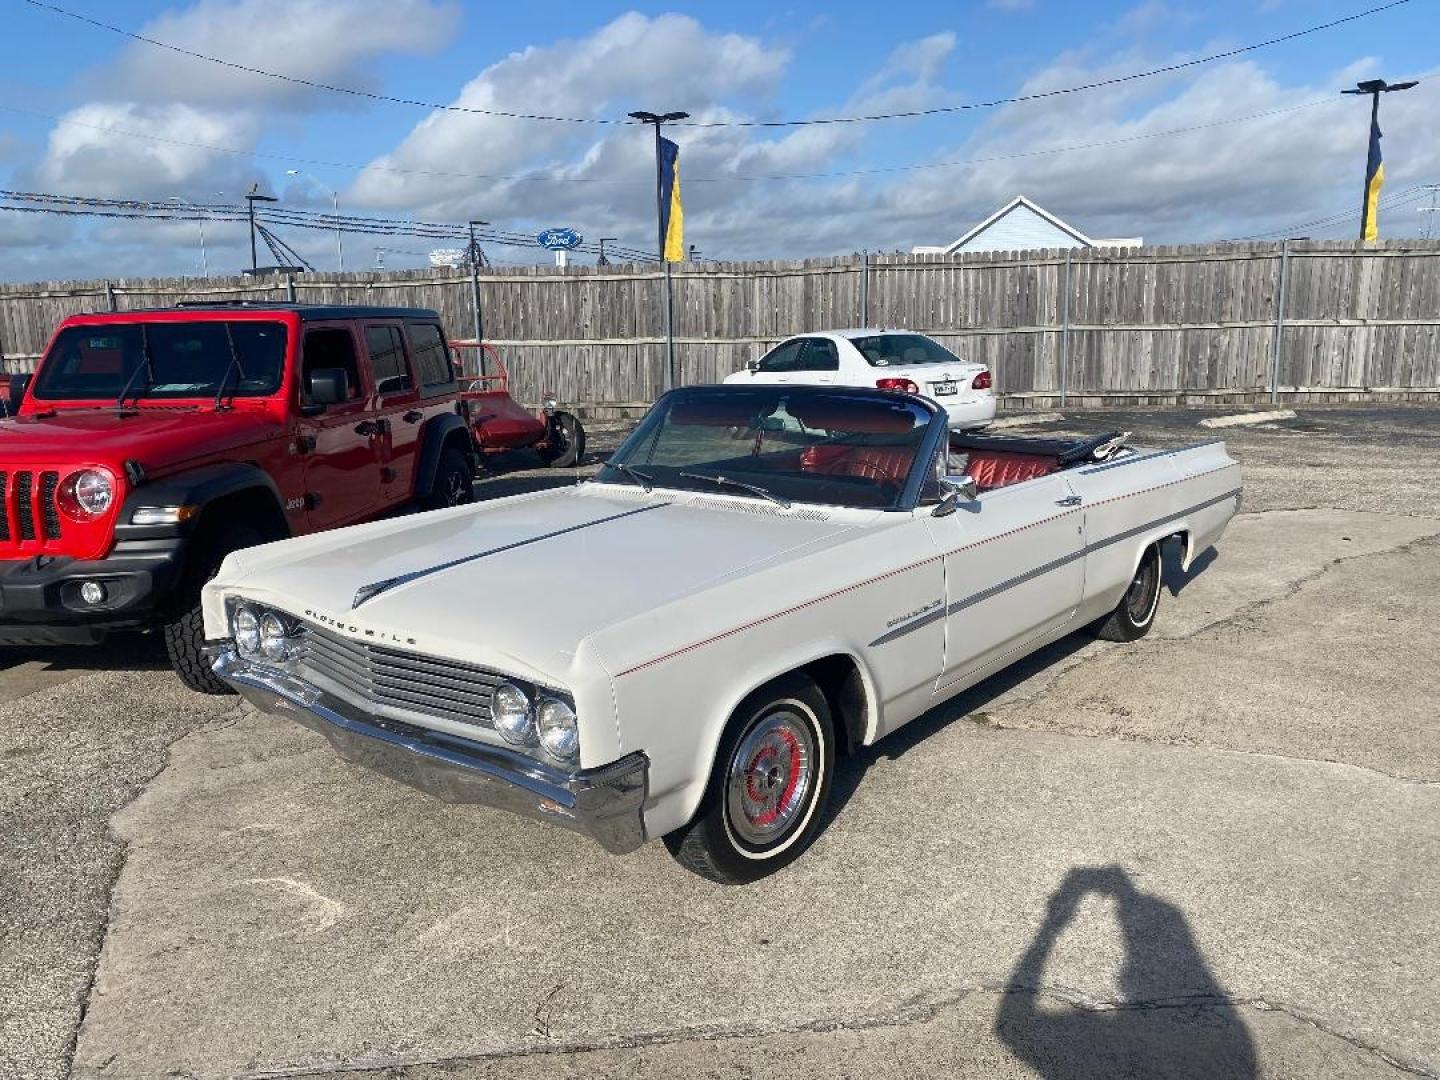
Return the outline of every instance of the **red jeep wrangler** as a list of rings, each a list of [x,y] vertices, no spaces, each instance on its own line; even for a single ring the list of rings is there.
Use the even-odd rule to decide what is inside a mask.
[[[476,461],[449,348],[437,313],[423,309],[225,302],[70,317],[61,324],[33,375],[11,378],[9,418],[0,430],[0,645],[95,642],[114,629],[161,629],[176,674],[196,691],[227,692],[203,656],[199,590],[229,552],[255,544],[364,521],[406,505],[432,509],[470,501]]]

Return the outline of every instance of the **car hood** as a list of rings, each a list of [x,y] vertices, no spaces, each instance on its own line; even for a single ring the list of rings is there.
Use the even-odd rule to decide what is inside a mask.
[[[152,474],[204,454],[222,452],[248,445],[278,433],[282,427],[267,414],[252,409],[198,410],[193,407],[142,407],[139,412],[117,417],[113,406],[91,409],[63,409],[46,415],[23,415],[0,423],[0,461],[64,464],[109,464],[113,469],[127,459],[137,460]]]
[[[749,499],[714,498],[593,484],[368,525],[252,549],[232,556],[207,593],[207,625],[213,637],[221,632],[219,594],[230,589],[359,638],[383,636],[418,652],[451,657],[563,687],[582,642],[595,632],[695,592],[735,574],[833,540],[876,515],[874,511],[775,510]]]

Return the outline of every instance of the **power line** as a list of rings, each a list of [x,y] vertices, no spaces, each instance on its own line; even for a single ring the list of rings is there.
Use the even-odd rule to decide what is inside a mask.
[[[1284,235],[1291,235],[1302,230],[1327,228],[1346,223],[1358,217],[1360,212],[1354,210],[1347,210],[1323,217],[1237,238],[1241,240],[1262,240]],[[1425,185],[1415,185],[1384,197],[1381,202],[1381,209],[1390,209],[1416,200],[1425,190]]]
[[[690,121],[682,126],[700,128],[781,128],[907,119],[985,109],[1053,98],[1123,84],[1192,68],[1245,54],[1344,25],[1407,4],[1410,0],[1391,1],[1356,13],[1267,40],[1204,56],[1080,85],[972,103],[867,115],[762,121]],[[42,0],[25,0],[27,4],[157,48],[254,75],[310,88],[387,103],[444,111],[520,120],[628,126],[637,122],[626,118],[580,117],[538,114],[447,104],[378,93],[279,73],[195,51],[128,30]]]
[[[1326,97],[1291,106],[1182,127],[1105,140],[1043,148],[1028,151],[938,162],[923,162],[904,165],[805,173],[685,177],[685,184],[722,184],[732,182],[758,182],[838,178],[951,168],[1103,148],[1222,127],[1340,102],[1339,97]],[[382,165],[307,158],[170,138],[106,125],[91,124],[66,117],[0,104],[0,110],[52,120],[56,123],[77,126],[109,134],[234,155],[331,168],[384,172],[393,174],[496,181],[607,184],[635,184],[634,179],[610,177],[573,177],[541,173],[485,174],[443,170],[409,169]]]

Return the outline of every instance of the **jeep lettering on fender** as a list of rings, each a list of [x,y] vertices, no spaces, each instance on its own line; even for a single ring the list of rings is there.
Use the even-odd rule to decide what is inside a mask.
[[[359,523],[405,506],[432,508],[470,500],[475,459],[473,440],[462,412],[453,358],[437,313],[424,309],[225,302],[72,316],[60,325],[32,376],[11,379],[5,419],[0,419],[0,645],[98,642],[111,630],[159,631],[178,676],[196,691],[227,692],[204,654],[198,593],[230,552],[268,541]]]

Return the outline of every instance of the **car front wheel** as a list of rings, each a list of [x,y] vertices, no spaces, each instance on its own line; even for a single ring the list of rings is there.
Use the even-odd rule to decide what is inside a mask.
[[[830,790],[835,758],[833,722],[827,700],[810,678],[790,674],[750,696],[736,712],[721,741],[705,799],[695,819],[665,840],[680,864],[702,876],[724,884],[743,884],[770,874],[797,858],[818,834]]]

